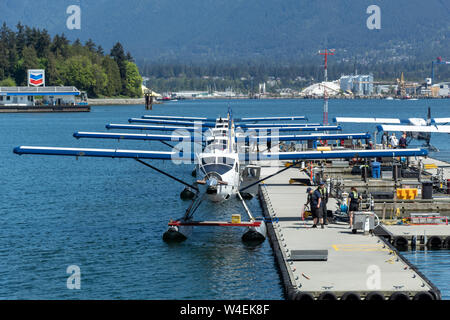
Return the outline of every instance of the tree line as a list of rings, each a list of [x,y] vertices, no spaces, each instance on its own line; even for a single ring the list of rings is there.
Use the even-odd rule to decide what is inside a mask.
[[[118,42],[114,45],[109,54],[105,54],[104,50],[99,44],[98,46],[90,39],[83,44],[78,38],[72,43],[62,34],[51,37],[47,30],[28,27],[18,23],[14,32],[4,23],[0,30],[0,86],[27,86],[27,69],[46,69],[46,86],[74,86],[82,91],[86,91],[89,97],[114,97],[118,96],[137,97],[142,95],[141,85],[142,79],[133,58],[129,52],[125,53],[123,46]]]

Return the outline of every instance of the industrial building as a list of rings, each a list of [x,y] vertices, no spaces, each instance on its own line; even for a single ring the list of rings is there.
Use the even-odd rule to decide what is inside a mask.
[[[450,82],[441,82],[443,83],[439,83],[432,85],[431,90],[432,96],[435,97],[450,97]]]
[[[356,95],[360,96],[365,95],[372,95],[374,90],[374,85],[373,83],[374,79],[372,74],[367,75],[342,75],[339,81],[340,83],[340,89],[345,92],[351,92]]]

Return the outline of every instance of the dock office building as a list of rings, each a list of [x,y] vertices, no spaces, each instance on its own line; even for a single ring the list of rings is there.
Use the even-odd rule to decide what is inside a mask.
[[[60,87],[56,86],[40,87],[27,87],[24,86],[20,87],[0,87],[0,106],[9,107],[28,107],[41,105],[37,103],[36,97],[42,97],[42,105],[45,106],[73,106],[77,105],[76,98],[77,96],[81,96],[81,92],[75,87]]]

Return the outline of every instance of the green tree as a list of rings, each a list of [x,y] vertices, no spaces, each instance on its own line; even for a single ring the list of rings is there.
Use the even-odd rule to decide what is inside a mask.
[[[134,97],[138,97],[142,96],[142,78],[139,73],[139,71],[137,67],[134,63],[127,61],[126,66],[126,79],[125,94],[128,96]]]
[[[104,91],[104,95],[111,97],[116,96],[120,94],[122,89],[122,84],[121,80],[120,73],[117,63],[109,56],[105,56],[102,61],[102,67],[106,74],[107,78],[107,84]]]
[[[27,73],[29,69],[34,69],[41,68],[42,66],[37,56],[36,51],[33,46],[28,46],[23,49],[23,54],[22,58],[18,61],[16,65],[15,80],[19,85],[27,85]]]
[[[70,58],[65,62],[60,70],[63,80],[66,85],[71,85],[76,87],[81,90],[86,90],[92,94],[94,90],[93,88],[96,83],[92,65],[91,61],[87,57],[83,56],[75,56]]]
[[[0,81],[0,87],[16,86],[16,81],[15,83],[14,79],[10,78],[7,78]]]

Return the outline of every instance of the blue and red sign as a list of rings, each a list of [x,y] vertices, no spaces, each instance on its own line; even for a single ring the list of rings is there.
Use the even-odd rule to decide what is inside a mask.
[[[28,84],[34,86],[45,86],[45,70],[28,70]]]

